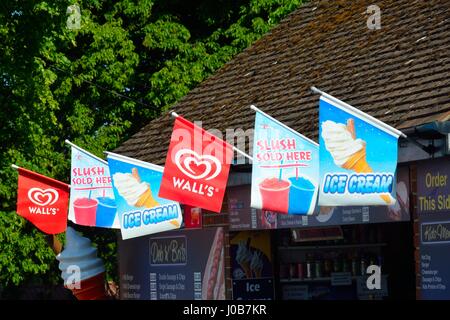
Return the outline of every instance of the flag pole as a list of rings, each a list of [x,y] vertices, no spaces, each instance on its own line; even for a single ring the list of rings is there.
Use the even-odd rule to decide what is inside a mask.
[[[398,138],[400,136],[404,138],[408,138],[405,134],[399,130],[395,128],[390,126],[374,117],[338,99],[333,96],[326,93],[313,86],[309,88],[315,93],[319,94],[324,97],[339,105],[341,108],[345,107],[345,111],[355,114],[360,117],[361,117],[367,121],[372,122],[372,126],[373,125],[383,130],[388,132],[392,135],[397,135]]]
[[[283,123],[272,117],[261,110],[254,105],[251,105],[250,108],[256,112],[258,112],[267,118],[281,126],[287,130],[297,135],[299,135],[303,138],[311,143],[316,146],[320,146],[316,142],[312,140],[300,133],[289,127]]]
[[[47,242],[52,249],[56,256],[57,255],[62,251],[62,244],[59,240],[55,235],[45,234],[45,238]],[[10,164],[13,169],[18,170],[19,168],[20,167],[14,164]]]
[[[245,157],[252,161],[253,161],[253,158],[249,155],[237,148],[238,147],[232,146],[233,150]],[[180,116],[175,112],[171,112],[171,116],[175,118],[176,118]]]
[[[106,165],[109,164],[105,160],[100,158],[89,152],[78,146],[71,142],[67,139],[66,138],[65,143],[70,146],[71,146],[80,151],[90,156]]]
[[[329,95],[325,93],[314,86],[312,86],[311,89],[314,93],[320,94],[326,96],[327,96]]]
[[[46,238],[47,242],[52,249],[56,256],[57,255],[62,252],[62,244],[59,240],[55,235],[46,235]]]

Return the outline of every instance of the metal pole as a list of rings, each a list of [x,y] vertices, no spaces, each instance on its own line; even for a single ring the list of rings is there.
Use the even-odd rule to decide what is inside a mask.
[[[247,158],[252,161],[253,161],[253,158],[244,152],[237,148],[233,146],[232,145],[233,150]],[[176,118],[180,116],[175,112],[171,112],[171,116],[175,118]]]
[[[336,103],[345,108],[347,112],[352,112],[359,116],[367,119],[368,120],[373,122],[373,125],[383,128],[383,129],[402,137],[404,138],[408,137],[404,133],[397,129],[392,127],[385,123],[356,108],[330,95],[324,92],[313,86],[309,88],[315,93],[319,94],[328,99]]]

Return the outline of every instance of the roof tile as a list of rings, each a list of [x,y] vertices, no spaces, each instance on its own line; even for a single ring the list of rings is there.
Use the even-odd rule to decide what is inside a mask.
[[[191,121],[202,121],[205,129],[215,128],[224,132],[228,128],[239,128],[246,130],[253,127],[254,112],[248,108],[253,104],[294,129],[313,139],[317,139],[318,119],[318,96],[308,90],[312,85],[370,114],[391,125],[401,129],[436,120],[447,121],[450,115],[450,1],[446,0],[379,0],[375,3],[381,8],[381,30],[369,30],[366,25],[366,9],[373,1],[330,0],[326,1],[311,1],[290,14],[277,26],[253,45],[238,55],[182,99],[172,108]],[[164,164],[173,122],[167,113],[150,123],[115,150],[119,153],[157,164]]]

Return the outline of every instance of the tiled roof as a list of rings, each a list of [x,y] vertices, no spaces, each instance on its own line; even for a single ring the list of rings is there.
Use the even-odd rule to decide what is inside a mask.
[[[310,91],[310,86],[314,86],[350,104],[395,127],[401,129],[437,120],[448,120],[450,112],[450,0],[381,0],[373,1],[331,0],[309,2],[290,14],[274,29],[232,60],[192,91],[173,107],[177,113],[192,121],[202,121],[205,129],[215,128],[223,131],[227,128],[241,128],[245,130],[253,127],[254,113],[249,107],[251,103],[301,133],[317,141],[318,129],[318,96]],[[115,152],[157,164],[164,164],[174,120],[167,114],[152,121],[119,147]],[[370,30],[367,26],[367,7],[374,3],[381,8],[381,30]]]

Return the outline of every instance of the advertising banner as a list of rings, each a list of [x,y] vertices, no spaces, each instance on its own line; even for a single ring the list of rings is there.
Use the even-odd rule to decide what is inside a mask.
[[[233,285],[233,300],[270,300],[274,299],[273,271],[270,233],[262,231],[243,231],[230,235],[230,252],[232,273]]]
[[[121,299],[154,300],[225,300],[225,294],[224,228],[220,227],[194,230],[183,230],[167,232],[163,234],[136,238],[125,241],[119,241],[119,256],[120,290]]]
[[[69,185],[64,183],[22,168],[18,168],[19,173],[18,182],[17,209],[17,213],[29,221],[40,230],[48,234],[56,234],[64,232],[67,226],[67,213],[69,197]]]
[[[180,228],[183,220],[180,205],[175,202],[158,197],[158,193],[161,183],[163,167],[158,166],[134,159],[111,153],[108,153],[108,162],[112,180],[114,194],[120,221],[122,238],[126,239]]]
[[[250,185],[245,185],[229,187],[227,191],[228,198],[230,225],[230,230],[248,230],[271,229],[319,227],[352,224],[410,221],[409,184],[409,167],[399,167],[397,171],[396,196],[397,200],[393,205],[387,206],[344,206],[340,207],[328,206],[317,207],[315,212],[311,215],[285,215],[265,210],[254,209],[249,207]]]
[[[320,155],[320,183],[319,206],[382,205],[393,205],[395,201],[395,181],[398,147],[398,138],[402,133],[378,120],[339,100],[321,96],[319,107],[319,133]]]
[[[253,150],[252,180],[251,207],[286,214],[312,214],[316,205],[318,185],[319,163],[319,149],[317,143],[300,134],[259,110],[253,107],[256,111]]]
[[[428,160],[417,164],[417,204],[419,221],[420,245],[421,295],[422,299],[438,300],[443,299],[447,300],[450,299],[450,260],[448,259],[450,250],[450,175],[449,158],[443,158],[444,159]]]
[[[226,187],[231,162],[233,155],[233,150],[231,145],[181,117],[177,117],[174,126],[165,164],[161,187],[159,194],[160,197],[172,200],[195,207],[198,207],[215,212],[220,212]]]
[[[80,225],[113,228],[120,228],[116,205],[112,188],[111,177],[109,171],[108,163],[92,154],[70,143],[71,147],[71,184],[69,210],[69,219],[75,223]]]

